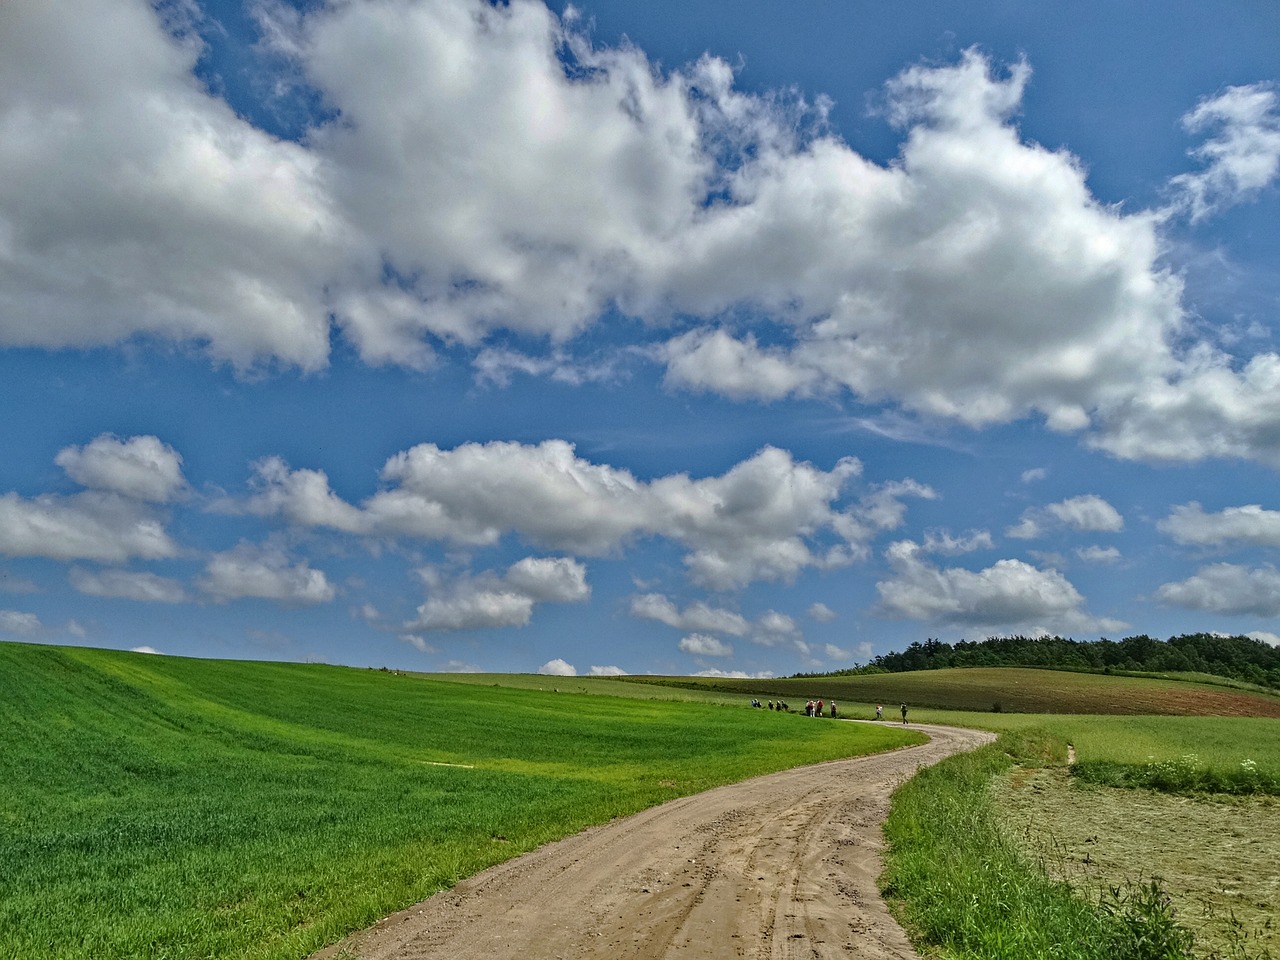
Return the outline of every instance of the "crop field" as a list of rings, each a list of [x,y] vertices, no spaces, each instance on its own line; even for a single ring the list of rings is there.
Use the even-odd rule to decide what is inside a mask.
[[[227,957],[295,958],[482,869],[550,840],[665,800],[778,769],[891,748],[918,739],[908,730],[829,723],[708,703],[596,696],[541,690],[450,683],[390,672],[307,665],[208,661],[4,643],[0,656],[0,955],[4,960]]]

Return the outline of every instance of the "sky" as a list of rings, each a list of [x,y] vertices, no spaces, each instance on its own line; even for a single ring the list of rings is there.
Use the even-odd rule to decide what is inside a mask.
[[[440,671],[768,676],[849,668],[915,642],[1020,634],[1096,639],[1212,632],[1280,643],[1280,4],[1188,2],[738,2],[287,0],[9,0],[0,18],[0,639],[198,656]]]

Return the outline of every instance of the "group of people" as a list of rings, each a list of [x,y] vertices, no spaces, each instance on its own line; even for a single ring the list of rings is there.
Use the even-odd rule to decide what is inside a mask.
[[[904,701],[900,706],[900,710],[903,724],[908,724],[908,706]],[[875,708],[875,720],[883,720],[883,710],[882,705],[877,704]]]
[[[790,709],[786,703],[780,700],[776,702],[772,700],[767,700],[767,707],[770,710],[786,711]],[[757,699],[752,699],[752,707],[759,708],[764,708],[766,705]]]
[[[824,708],[824,700],[809,700],[806,704],[805,712],[806,716],[815,717],[823,716]],[[829,704],[830,717],[834,718],[837,717],[837,707],[836,703],[833,699]]]
[[[838,711],[836,703],[833,699],[829,704],[820,699],[807,701],[805,707],[805,715],[811,717],[820,717],[824,715],[824,708],[829,710],[829,716],[833,718],[838,717]],[[767,705],[768,710],[789,711],[790,707],[783,701],[768,700]],[[904,701],[900,706],[900,711],[903,725],[908,723],[908,706]],[[883,708],[881,704],[877,704],[875,708],[875,720],[883,720]],[[764,708],[766,703],[762,703],[759,699],[753,698],[750,705],[754,708]]]

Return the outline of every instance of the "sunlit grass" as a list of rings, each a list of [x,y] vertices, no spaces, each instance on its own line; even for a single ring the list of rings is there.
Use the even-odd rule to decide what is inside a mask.
[[[889,748],[905,741],[903,731],[827,723],[742,707],[467,685],[386,672],[304,665],[199,661],[101,651],[0,644],[0,930],[0,958],[61,958],[297,957],[495,863],[550,840],[670,798],[778,769]]]

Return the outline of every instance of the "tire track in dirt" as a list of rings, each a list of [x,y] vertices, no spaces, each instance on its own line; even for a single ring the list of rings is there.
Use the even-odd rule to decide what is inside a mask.
[[[914,724],[932,738],[929,743],[892,752],[788,770],[682,798],[550,844],[474,876],[315,955],[311,960],[489,960],[518,957],[533,960],[653,960],[741,957],[757,960],[815,960],[855,956],[863,960],[918,957],[880,898],[875,880],[881,871],[882,827],[893,789],[923,766],[994,739],[990,733]]]

